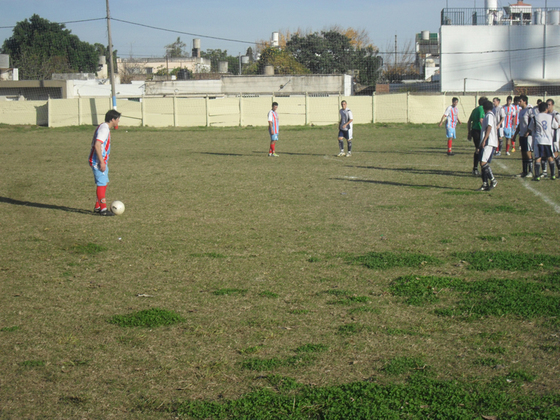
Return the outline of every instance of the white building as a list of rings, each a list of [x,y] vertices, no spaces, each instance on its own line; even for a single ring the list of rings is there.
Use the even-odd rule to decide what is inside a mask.
[[[441,90],[474,92],[479,91],[511,91],[518,85],[517,81],[529,82],[533,84],[554,85],[556,79],[560,79],[560,51],[558,45],[560,38],[560,9],[536,9],[522,1],[499,9],[496,0],[486,0],[484,9],[446,9],[442,10],[440,31],[441,47]]]

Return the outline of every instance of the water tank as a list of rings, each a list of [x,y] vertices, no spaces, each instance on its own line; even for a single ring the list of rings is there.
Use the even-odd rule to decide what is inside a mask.
[[[228,71],[228,62],[226,61],[219,61],[218,64],[218,73],[227,73]]]
[[[541,9],[535,9],[533,13],[533,24],[537,25],[541,25],[545,24],[546,15],[545,11],[544,13]]]
[[[193,48],[198,49],[202,48],[201,47],[201,43],[199,38],[194,38],[193,41]]]
[[[552,25],[560,25],[560,10],[549,10],[547,16],[547,24]]]
[[[0,54],[0,69],[6,69],[10,68],[9,61],[10,56],[7,54]]]
[[[271,65],[266,65],[268,66],[264,66],[264,75],[271,76],[275,75],[274,74],[274,67]]]
[[[273,32],[271,42],[273,47],[278,47],[279,43],[279,33],[277,32]]]
[[[106,56],[104,55],[99,55],[98,60],[98,65],[104,66],[105,64],[106,66]]]
[[[497,11],[498,9],[498,0],[485,0],[485,6],[486,10]]]
[[[421,31],[421,39],[425,41],[429,41],[430,37],[430,31],[428,31],[424,30],[426,31]]]

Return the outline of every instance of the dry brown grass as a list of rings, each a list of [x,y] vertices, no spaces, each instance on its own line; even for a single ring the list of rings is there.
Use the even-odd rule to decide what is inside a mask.
[[[488,250],[558,255],[558,214],[509,175],[519,172],[519,154],[501,160],[508,169],[493,166],[500,185],[490,194],[471,193],[481,182],[471,176],[472,145],[461,139],[456,141],[456,157],[445,156],[443,132],[429,126],[356,126],[353,158],[338,160],[334,128],[282,128],[277,159],[267,158],[268,136],[260,129],[121,129],[114,133],[108,199],[126,203],[124,216],[106,219],[88,214],[93,204],[94,184],[86,161],[92,128],[36,129],[0,128],[2,150],[0,189],[0,282],[2,289],[0,296],[0,418],[170,418],[170,413],[141,409],[179,399],[235,398],[265,383],[262,376],[272,372],[307,384],[330,385],[372,378],[384,384],[404,379],[388,375],[382,369],[390,358],[405,356],[421,358],[437,377],[484,382],[518,368],[537,376],[526,388],[541,393],[558,393],[558,321],[541,318],[491,317],[466,321],[436,316],[432,311],[448,303],[410,307],[389,293],[390,282],[402,274],[454,276],[473,281],[488,278],[531,278],[543,274],[502,271],[474,272],[452,256],[454,252]],[[426,254],[440,259],[443,264],[373,271],[344,259],[372,251]],[[108,323],[108,318],[155,307],[175,311],[187,320],[180,324],[155,328],[124,328]],[[247,358],[290,358],[304,344],[326,344],[329,349],[304,366],[283,365],[266,373],[241,368]],[[369,298],[369,303],[332,304],[337,296],[325,292],[338,289]],[[548,181],[532,186],[559,204],[559,184]],[[524,211],[513,214],[492,210],[501,204]],[[341,334],[341,326],[355,324],[356,334]],[[480,366],[480,359],[495,358],[498,366]],[[247,293],[213,294],[225,289],[245,289]],[[485,241],[479,236],[500,236],[504,241]],[[352,311],[358,307],[372,308],[369,312]],[[543,237],[518,234],[540,232]]]

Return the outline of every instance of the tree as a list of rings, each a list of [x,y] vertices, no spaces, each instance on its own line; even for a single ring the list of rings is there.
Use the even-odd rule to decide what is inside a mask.
[[[201,57],[206,58],[211,60],[211,72],[218,72],[218,63],[222,61],[228,61],[228,72],[236,75],[239,74],[239,57],[227,55],[227,50],[215,49],[209,49],[205,51],[207,52],[201,51]]]
[[[262,51],[259,60],[252,65],[247,67],[246,72],[248,74],[263,74],[265,66],[270,65],[274,67],[275,74],[307,74],[311,72],[297,61],[290,52],[285,51],[272,47],[268,47]]]
[[[50,79],[53,72],[96,72],[98,63],[98,53],[95,47],[87,42],[83,42],[62,24],[51,22],[35,14],[31,18],[17,23],[13,30],[12,36],[4,41],[2,48],[2,52],[11,56],[14,67],[19,67],[20,79]]]
[[[286,51],[290,52],[298,62],[315,74],[344,74],[352,70],[358,70],[357,81],[363,84],[373,85],[376,81],[382,61],[377,55],[379,51],[369,41],[364,31],[359,32],[350,28],[346,30],[337,28],[332,30],[310,33],[304,36],[296,32],[286,43]]]
[[[165,46],[166,51],[166,55],[170,58],[177,58],[188,57],[188,53],[186,51],[186,44],[180,40],[179,36],[176,41],[171,44]]]

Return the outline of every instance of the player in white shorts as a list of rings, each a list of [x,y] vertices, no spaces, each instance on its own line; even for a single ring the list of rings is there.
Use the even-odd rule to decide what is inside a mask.
[[[496,96],[493,100],[493,112],[496,118],[497,126],[497,130],[498,144],[497,148],[495,152],[496,156],[500,156],[503,144],[502,138],[504,137],[503,127],[503,123],[506,115],[504,109],[500,104],[501,100]]]
[[[540,173],[541,165],[546,166],[546,161],[549,162],[550,170],[550,179],[555,180],[555,172],[553,146],[553,130],[558,129],[559,125],[554,115],[548,113],[548,106],[546,102],[541,102],[539,105],[539,112],[528,125],[533,135],[535,149],[538,149],[538,156],[535,162],[535,181],[541,181]],[[542,162],[543,158],[546,160]]]
[[[557,130],[553,130],[553,145],[554,159],[556,163],[559,173],[559,177],[560,175],[560,129],[555,129]],[[548,113],[554,116],[555,119],[560,126],[560,113],[554,109],[554,104],[555,104],[553,99],[548,99],[547,102],[548,109]]]
[[[485,116],[482,123],[482,128],[483,138],[481,142],[479,155],[481,155],[481,168],[483,184],[477,191],[488,191],[497,186],[497,182],[490,167],[490,163],[494,154],[494,151],[498,144],[497,131],[497,119],[493,112],[493,105],[490,101],[486,101],[483,105]]]

